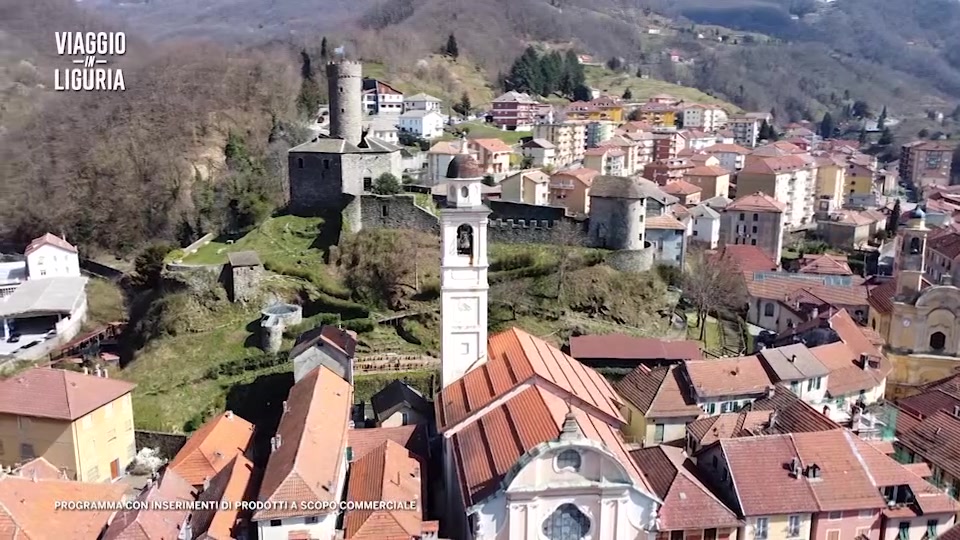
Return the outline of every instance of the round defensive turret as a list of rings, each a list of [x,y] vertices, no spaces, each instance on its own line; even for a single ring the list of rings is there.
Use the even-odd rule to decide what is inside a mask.
[[[361,144],[363,111],[362,104],[362,63],[350,61],[340,61],[327,64],[328,89],[330,113],[330,136],[334,138],[340,138],[355,146]]]

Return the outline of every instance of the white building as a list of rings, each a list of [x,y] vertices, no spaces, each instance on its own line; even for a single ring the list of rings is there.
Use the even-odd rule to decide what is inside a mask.
[[[400,122],[398,114],[379,114],[371,117],[367,127],[368,131],[368,135],[392,144],[399,144],[398,127]]]
[[[443,134],[444,118],[442,114],[436,110],[410,110],[400,115],[398,124],[400,131],[414,134],[424,139],[429,140],[440,138]]]
[[[703,151],[715,157],[720,161],[719,165],[728,171],[732,174],[740,170],[744,167],[745,157],[750,154],[750,150],[737,144],[731,144],[721,143],[708,147]]]
[[[599,540],[652,537],[660,503],[637,466],[619,431],[627,424],[616,406],[617,395],[602,376],[540,339],[514,328],[487,339],[487,210],[480,199],[483,171],[472,157],[460,153],[448,167],[448,207],[441,211],[441,307],[443,391],[436,397],[438,429],[443,438],[444,492],[441,499],[447,503],[448,537],[466,540],[535,540],[563,538],[588,538]],[[486,456],[496,454],[496,463]]]
[[[735,116],[728,119],[727,127],[734,132],[734,143],[749,148],[754,148],[757,144],[760,129],[763,122],[763,118],[758,117],[756,112],[752,115]]]
[[[535,138],[528,141],[521,146],[521,151],[523,156],[532,160],[531,166],[536,167],[553,167],[556,163],[556,146],[548,140]]]
[[[404,94],[391,86],[375,79],[364,79],[362,89],[362,100],[364,111],[368,114],[392,114],[397,115],[403,112],[404,104]]]
[[[761,350],[758,355],[770,372],[777,383],[781,383],[789,387],[793,393],[809,404],[819,407],[826,399],[830,371],[803,343],[774,348]]]
[[[78,334],[87,314],[86,277],[54,277],[25,281],[0,301],[0,323],[4,343],[0,344],[0,350],[7,355],[14,352],[22,345],[35,341],[46,341],[53,333],[60,342],[65,342]],[[8,344],[6,340],[15,334],[21,337],[18,343]],[[10,350],[2,349],[9,346]]]
[[[442,100],[433,96],[423,93],[419,93],[405,99],[404,108],[404,112],[421,110],[419,111],[429,111],[433,110],[438,112],[441,110]]]
[[[48,233],[30,242],[24,253],[27,263],[27,271],[29,279],[36,279],[48,277],[80,277],[78,250],[64,239]]]
[[[720,213],[708,206],[702,203],[690,209],[690,216],[689,233],[691,236],[691,241],[701,242],[710,249],[716,249],[719,243],[720,231]]]
[[[518,172],[506,178],[500,182],[501,194],[501,200],[544,206],[549,204],[549,186],[550,176],[537,168]]]
[[[683,108],[683,127],[686,129],[698,129],[707,132],[713,132],[724,128],[727,123],[727,115],[725,111],[719,107],[712,105],[692,104]]]

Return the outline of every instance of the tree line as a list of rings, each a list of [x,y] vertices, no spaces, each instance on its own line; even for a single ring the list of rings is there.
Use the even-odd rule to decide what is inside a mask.
[[[585,71],[575,51],[569,49],[563,55],[559,51],[541,52],[531,46],[514,62],[509,71],[502,79],[502,86],[505,91],[517,91],[542,96],[555,95],[569,99],[585,101],[591,99],[590,90],[586,83]]]

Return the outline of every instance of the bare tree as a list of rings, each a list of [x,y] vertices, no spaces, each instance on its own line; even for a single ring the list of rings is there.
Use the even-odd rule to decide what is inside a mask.
[[[687,267],[683,275],[683,294],[697,309],[697,323],[700,329],[700,339],[704,340],[706,328],[706,319],[710,312],[731,311],[738,310],[744,305],[748,298],[743,277],[737,266],[728,259],[710,255],[703,251],[690,251],[687,261]]]
[[[567,274],[576,258],[577,254],[573,247],[578,246],[582,246],[583,233],[579,224],[568,221],[563,221],[556,225],[553,231],[553,238],[555,243],[562,247],[558,250],[557,275],[558,279],[556,297],[560,301],[562,297]]]
[[[491,295],[494,302],[501,304],[509,308],[511,312],[511,320],[516,320],[518,313],[518,307],[522,306],[527,297],[526,297],[529,287],[528,283],[523,279],[508,279],[495,283],[491,288]]]

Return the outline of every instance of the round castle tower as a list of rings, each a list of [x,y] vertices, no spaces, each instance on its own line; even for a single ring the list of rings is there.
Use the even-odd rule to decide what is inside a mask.
[[[328,82],[328,89],[330,113],[330,137],[342,139],[355,146],[360,144],[362,136],[362,63],[344,60],[327,64],[326,70]]]

